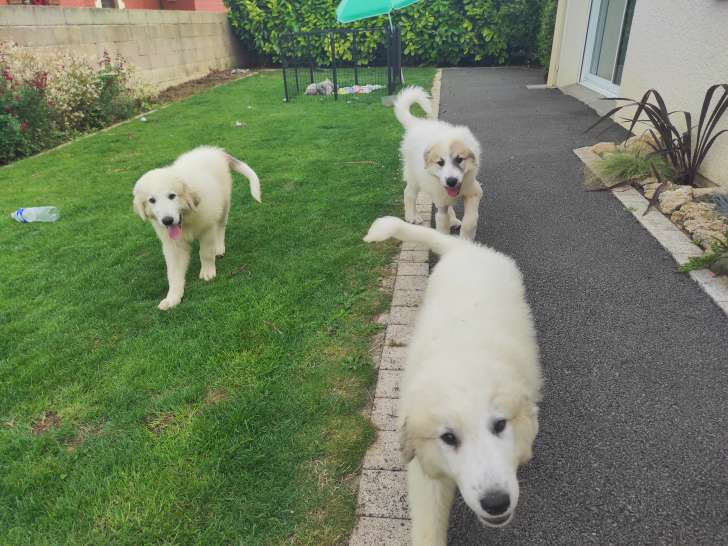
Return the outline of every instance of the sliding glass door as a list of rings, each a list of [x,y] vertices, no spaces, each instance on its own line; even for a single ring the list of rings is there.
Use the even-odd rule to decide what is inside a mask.
[[[629,37],[630,29],[636,0],[592,0],[581,78],[583,84],[606,96],[616,96],[619,90]]]

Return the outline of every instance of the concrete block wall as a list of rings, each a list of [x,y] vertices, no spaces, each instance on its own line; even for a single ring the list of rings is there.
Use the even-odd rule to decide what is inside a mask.
[[[39,6],[1,6],[0,11],[0,41],[11,41],[30,49],[42,56],[65,50],[97,61],[105,50],[121,54],[134,66],[139,77],[156,90],[162,89],[204,76],[212,69],[222,69],[245,66],[247,59],[229,25],[226,13],[186,11],[133,10],[82,8],[63,8]]]

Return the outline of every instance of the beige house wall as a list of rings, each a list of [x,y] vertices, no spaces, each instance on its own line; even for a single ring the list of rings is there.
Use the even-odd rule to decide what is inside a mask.
[[[11,41],[42,54],[66,50],[98,61],[105,50],[121,54],[134,66],[139,77],[152,87],[159,90],[206,75],[212,69],[224,69],[242,66],[245,62],[238,41],[231,30],[226,13],[184,11],[136,10],[120,10],[85,8],[63,8],[39,6],[1,6],[0,11],[0,41]]]
[[[705,90],[714,83],[728,83],[728,0],[637,0],[620,91],[621,96],[638,98],[652,87],[660,92],[671,110],[686,110],[692,113],[695,123],[699,115]],[[558,59],[557,75],[552,82],[561,89],[579,81],[587,28],[590,2],[586,0],[560,0],[560,8],[566,10]],[[728,186],[728,133],[714,147],[703,166],[702,174],[715,183]],[[728,117],[725,117],[720,128],[728,128]]]

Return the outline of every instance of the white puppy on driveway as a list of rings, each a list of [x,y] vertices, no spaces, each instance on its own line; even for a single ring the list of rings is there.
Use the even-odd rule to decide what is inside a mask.
[[[133,209],[140,217],[151,222],[161,242],[166,263],[169,288],[167,296],[159,303],[159,310],[169,310],[181,302],[184,292],[186,272],[189,264],[193,240],[199,240],[201,268],[199,277],[207,282],[216,276],[215,257],[225,254],[225,231],[231,198],[232,180],[230,168],[248,177],[252,196],[257,202],[261,201],[259,180],[256,174],[248,165],[218,148],[203,146],[183,154],[170,166],[149,171],[138,180],[133,189]]]
[[[404,178],[406,183],[404,194],[405,218],[408,222],[420,224],[423,220],[416,214],[416,200],[418,192],[422,190],[430,196],[437,209],[436,228],[443,233],[450,233],[450,227],[461,227],[461,237],[474,240],[477,227],[479,203],[484,192],[476,179],[480,161],[480,145],[470,130],[464,126],[456,126],[439,120],[416,118],[410,111],[411,106],[416,103],[429,115],[432,108],[430,98],[421,87],[408,87],[401,91],[394,103],[395,116],[406,129],[401,145]],[[457,218],[453,207],[460,198],[464,203],[464,214],[462,224]]]
[[[541,398],[542,379],[535,331],[520,272],[512,259],[492,249],[390,217],[374,221],[364,241],[381,241],[391,238],[423,244],[442,256],[431,274],[409,347],[400,392],[400,445],[404,460],[408,465],[408,499],[412,521],[412,541],[415,546],[445,546],[451,504],[457,487],[466,503],[485,526],[498,527],[508,524],[513,516],[520,495],[516,469],[531,458],[533,442],[538,430],[538,403]]]

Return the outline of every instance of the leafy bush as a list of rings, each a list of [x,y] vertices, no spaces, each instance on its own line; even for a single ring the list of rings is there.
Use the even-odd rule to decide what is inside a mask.
[[[648,157],[630,152],[619,152],[607,155],[604,159],[596,164],[596,168],[601,179],[605,181],[609,187],[615,187],[614,185],[623,182],[629,182],[648,177],[653,175],[653,167],[658,173],[661,179],[672,178],[674,174],[672,167],[662,158],[656,157]]]
[[[548,69],[550,62],[551,50],[552,46],[558,0],[544,0],[542,7],[540,25],[537,38],[537,49],[536,58],[539,63]]]
[[[78,134],[97,129],[127,118],[139,111],[146,105],[147,95],[142,86],[135,82],[130,68],[121,57],[113,58],[106,53],[98,64],[67,54],[59,54],[38,59],[32,52],[8,43],[0,43],[0,156],[0,165],[33,154],[53,146]]]
[[[392,22],[402,27],[403,61],[412,64],[437,64],[530,62],[537,58],[537,38],[545,5],[555,0],[426,0],[392,13]],[[281,35],[288,32],[305,32],[337,27],[335,8],[339,0],[226,0],[232,27],[248,49],[269,57],[275,62],[280,62],[279,44]],[[359,56],[370,62],[382,51],[384,36],[376,36],[358,45]],[[383,16],[350,23],[347,28],[383,27],[389,24],[388,18]],[[348,42],[336,43],[337,55],[346,60],[351,58],[351,35]],[[307,56],[306,40],[302,38],[296,42],[296,55]],[[320,63],[329,44],[320,39]]]

